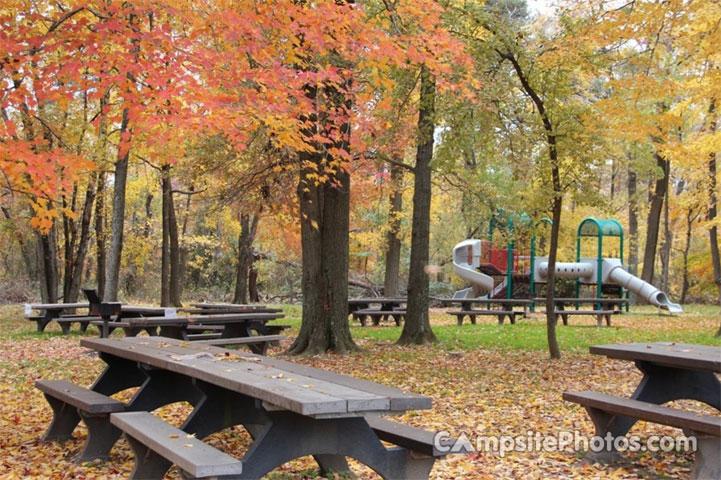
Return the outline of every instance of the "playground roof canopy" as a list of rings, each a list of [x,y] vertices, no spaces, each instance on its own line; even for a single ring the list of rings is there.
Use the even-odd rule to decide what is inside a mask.
[[[577,235],[579,237],[599,237],[608,236],[623,237],[623,228],[617,220],[613,219],[609,219],[601,220],[590,217],[583,219],[578,228]]]

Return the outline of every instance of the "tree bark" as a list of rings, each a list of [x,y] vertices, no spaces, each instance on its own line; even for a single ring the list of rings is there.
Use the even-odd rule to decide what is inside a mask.
[[[664,212],[663,216],[664,226],[664,240],[661,248],[660,257],[662,270],[661,274],[660,289],[665,292],[669,292],[669,282],[670,264],[671,250],[673,242],[673,233],[670,227],[669,208],[669,189],[667,189],[663,208]]]
[[[102,171],[98,171],[95,213],[95,227],[96,249],[96,271],[97,291],[99,298],[104,298],[106,269],[105,208],[105,173]]]
[[[13,236],[18,242],[27,273],[29,279],[33,280],[37,279],[38,274],[37,267],[37,263],[31,252],[22,235],[17,229],[17,225],[14,221],[12,216],[8,208],[1,205],[0,209],[3,213],[6,219],[10,221],[11,228],[13,228],[14,232]]]
[[[683,269],[682,290],[680,300],[680,304],[685,304],[687,299],[687,295],[690,287],[689,282],[688,259],[691,243],[693,224],[698,215],[694,212],[692,208],[688,208],[686,214],[686,235],[683,253]]]
[[[301,329],[298,336],[289,349],[290,354],[319,354],[327,352],[343,353],[358,349],[351,337],[348,321],[348,281],[350,186],[350,175],[340,164],[343,160],[324,155],[318,145],[309,140],[322,128],[328,128],[314,112],[304,117],[304,123],[310,125],[303,132],[310,144],[316,147],[315,151],[298,153],[301,169],[297,192],[299,201],[302,253],[302,279],[303,301]],[[336,141],[334,147],[341,151],[349,152],[350,119],[346,117],[338,127],[340,139]],[[350,112],[351,103],[342,99],[342,95],[328,86],[324,92],[332,106],[340,110],[344,108],[347,116]],[[317,86],[308,84],[304,88],[306,97],[314,104],[318,105],[320,92]],[[318,175],[328,176],[324,183],[318,181]]]
[[[80,229],[80,235],[77,244],[77,249],[74,254],[74,258],[70,266],[71,270],[70,283],[69,287],[64,292],[64,297],[66,302],[77,302],[83,277],[83,270],[90,240],[90,228],[93,206],[96,195],[96,189],[95,178],[91,177],[88,184],[86,194],[81,220]]]
[[[661,177],[657,178],[651,199],[651,205],[648,216],[646,242],[644,252],[642,273],[641,278],[648,283],[653,283],[656,255],[662,208],[668,187],[670,166],[669,161],[663,158],[658,152],[654,154],[657,165],[663,172]]]
[[[708,166],[709,181],[708,185],[709,199],[707,215],[707,220],[710,226],[709,231],[709,242],[713,268],[714,282],[717,288],[718,300],[719,307],[721,304],[721,256],[719,250],[719,239],[718,228],[715,224],[717,216],[717,187],[717,156],[715,152],[709,155]],[[712,99],[708,111],[711,121],[709,127],[709,132],[713,134],[717,128],[717,123],[714,116],[715,112],[715,99]],[[720,317],[719,329],[716,333],[716,337],[721,337],[721,314]]]
[[[119,281],[122,253],[125,212],[125,201],[129,154],[129,141],[128,114],[128,109],[123,109],[117,157],[115,166],[112,219],[111,224],[111,235],[110,248],[108,256],[105,284],[104,301],[109,302],[114,302],[118,300]]]
[[[429,253],[431,190],[431,161],[433,157],[435,118],[435,104],[436,86],[434,77],[424,65],[421,70],[420,100],[418,122],[418,134],[414,182],[411,246],[411,254],[409,270],[407,309],[406,318],[401,335],[397,343],[403,345],[415,344],[420,345],[437,341],[429,320],[429,279],[426,269],[428,265]]]
[[[58,300],[58,287],[59,281],[57,259],[56,228],[54,225],[47,234],[36,233],[38,244],[38,260],[40,267],[39,269],[41,285],[41,297],[43,303],[56,303]]]
[[[637,190],[637,176],[629,164],[627,186],[628,196],[628,216],[629,232],[628,237],[629,241],[628,264],[629,272],[637,277],[638,269],[638,204],[636,196]]]
[[[400,217],[402,210],[402,182],[403,172],[401,167],[397,165],[391,165],[390,170],[391,189],[392,189],[389,199],[389,229],[387,235],[385,262],[384,289],[384,296],[389,297],[397,297],[399,294],[399,280],[401,248],[400,229],[401,224]]]
[[[253,257],[252,246],[256,235],[259,218],[258,214],[253,215],[245,213],[240,215],[241,231],[238,238],[237,265],[236,272],[236,281],[233,302],[242,304],[249,303],[249,287],[250,273]]]

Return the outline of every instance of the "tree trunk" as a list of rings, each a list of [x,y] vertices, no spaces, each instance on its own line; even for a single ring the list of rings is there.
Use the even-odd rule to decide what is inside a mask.
[[[658,237],[662,208],[669,181],[669,172],[670,168],[669,161],[663,158],[659,153],[655,153],[655,158],[658,166],[662,171],[664,175],[656,180],[655,185],[651,199],[651,205],[648,216],[646,242],[644,252],[642,273],[641,278],[648,283],[653,283]]]
[[[99,298],[104,298],[105,287],[106,265],[105,226],[105,173],[102,171],[98,171],[97,182],[97,198],[95,210],[95,226],[96,248],[96,271],[97,291]]]
[[[181,296],[182,286],[183,282],[180,255],[180,245],[178,228],[172,190],[172,184],[170,176],[170,171],[168,168],[168,181],[167,185],[168,189],[167,201],[169,202],[168,209],[168,236],[169,240],[170,274],[169,282],[170,304],[176,307],[182,307]]]
[[[401,335],[397,343],[402,345],[415,344],[419,345],[437,341],[429,322],[429,278],[426,269],[428,265],[429,254],[431,188],[431,161],[433,156],[435,117],[435,78],[423,65],[421,73],[420,100],[418,122],[418,134],[414,182],[411,247],[408,287],[407,314]]]
[[[29,279],[33,280],[37,279],[37,263],[34,259],[21,233],[17,229],[17,225],[14,221],[8,208],[1,205],[0,209],[3,213],[6,219],[10,221],[10,225],[13,230],[13,236],[18,242],[27,273]]]
[[[111,238],[107,266],[104,297],[105,302],[114,302],[118,301],[119,280],[122,254],[124,221],[125,217],[125,201],[129,154],[128,124],[128,109],[123,109],[120,133],[120,138],[115,166],[112,219],[111,224]]]
[[[236,273],[236,280],[233,303],[239,303],[244,304],[249,302],[249,280],[251,267],[253,260],[252,246],[256,235],[259,219],[259,215],[241,214],[240,217],[241,231],[238,238],[237,264]]]
[[[664,204],[664,241],[661,248],[660,257],[662,269],[660,285],[660,289],[665,292],[669,292],[669,282],[670,262],[671,250],[673,242],[673,234],[670,227],[669,210],[669,191],[667,188]]]
[[[257,285],[258,271],[254,266],[255,260],[255,256],[251,255],[251,261],[249,271],[248,288],[249,296],[249,300],[251,303],[255,303],[259,302],[259,295]]]
[[[299,157],[301,168],[298,189],[303,268],[302,277],[303,302],[301,330],[288,351],[293,354],[319,354],[327,352],[343,353],[358,349],[351,337],[348,321],[348,274],[349,242],[350,174],[338,164],[343,160],[322,155],[320,147],[312,152],[300,152]],[[349,152],[350,120],[347,116],[338,127],[340,139],[336,141],[334,147],[340,151]],[[349,115],[351,110],[349,101],[343,100],[340,93],[328,86],[324,92],[331,105]],[[318,123],[322,129],[329,127],[320,122],[317,114],[313,113],[303,119],[309,126],[303,133],[309,140],[319,131]],[[316,85],[305,85],[305,96],[314,104],[318,104],[320,91]],[[327,176],[328,180],[322,183],[318,182],[318,175]]]
[[[390,169],[391,187],[392,191],[389,198],[389,228],[387,236],[387,246],[385,258],[384,297],[397,297],[399,294],[399,278],[401,249],[400,228],[400,216],[402,212],[402,180],[403,174],[402,167],[395,165],[391,165]]]
[[[501,56],[511,62],[515,70],[524,90],[533,101],[540,115],[546,135],[551,171],[553,189],[552,212],[552,224],[548,266],[546,297],[547,333],[547,339],[551,358],[560,360],[561,354],[556,333],[557,317],[555,313],[554,295],[555,285],[555,266],[557,255],[562,207],[562,189],[558,159],[557,140],[550,118],[546,111],[545,103],[531,85],[519,62],[510,52]]]
[[[688,258],[691,244],[693,222],[697,219],[697,214],[693,212],[693,208],[688,208],[686,214],[686,233],[685,244],[683,252],[683,269],[682,290],[680,300],[680,304],[685,304],[689,288]]]
[[[629,166],[628,173],[627,187],[628,193],[628,223],[629,227],[628,238],[629,243],[628,256],[628,265],[629,271],[632,275],[637,276],[638,270],[638,204],[636,196],[637,188],[637,175]]]
[[[721,306],[721,258],[719,250],[719,239],[718,228],[715,224],[717,216],[717,157],[716,153],[710,153],[708,164],[709,182],[709,199],[707,216],[707,220],[710,226],[709,231],[709,241],[713,268],[714,282],[717,288],[719,306]],[[713,98],[708,110],[711,121],[708,131],[712,134],[716,132],[717,124],[716,120],[713,116],[715,112],[715,101]],[[721,320],[715,336],[721,337]]]
[[[43,303],[56,303],[58,300],[58,287],[59,281],[57,260],[56,229],[53,225],[47,235],[36,233],[38,244],[38,260],[40,267],[39,269],[41,285],[41,297]]]
[[[162,228],[161,259],[161,294],[160,305],[164,307],[170,306],[170,233],[169,235],[170,214],[169,210],[170,202],[168,198],[171,188],[167,170],[165,166],[161,170]]]
[[[74,259],[71,265],[72,273],[69,289],[65,292],[64,296],[66,302],[77,302],[83,277],[83,269],[90,241],[90,228],[93,205],[95,201],[96,191],[95,179],[91,177],[88,184],[81,220],[80,231],[80,236],[78,241]]]

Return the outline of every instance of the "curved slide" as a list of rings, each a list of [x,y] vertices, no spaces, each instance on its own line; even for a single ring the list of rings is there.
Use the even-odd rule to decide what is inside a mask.
[[[682,307],[678,304],[671,302],[666,294],[657,288],[626,271],[619,259],[608,259],[603,259],[603,283],[612,283],[620,286],[636,294],[647,303],[667,310],[671,313],[683,313]],[[555,273],[557,277],[572,278],[582,278],[588,281],[596,276],[595,260],[586,262],[557,262],[555,266]],[[538,273],[542,281],[548,275],[548,261],[541,261],[538,265]]]
[[[618,265],[611,269],[608,276],[609,281],[621,286],[638,295],[650,304],[669,311],[671,313],[683,313],[683,309],[679,304],[671,302],[665,293],[661,291],[652,285],[627,272],[622,266]]]
[[[453,263],[454,273],[472,285],[472,287],[459,291],[454,294],[453,298],[476,298],[483,292],[492,291],[494,284],[493,278],[476,270],[480,266],[481,244],[481,240],[465,240],[455,246],[453,253]]]

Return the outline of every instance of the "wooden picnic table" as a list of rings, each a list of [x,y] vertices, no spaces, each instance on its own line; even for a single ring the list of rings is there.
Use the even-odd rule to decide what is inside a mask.
[[[528,299],[462,298],[433,298],[445,305],[459,304],[461,309],[457,310],[446,311],[447,314],[456,316],[458,325],[462,325],[464,317],[468,316],[471,323],[476,325],[476,316],[481,316],[485,315],[498,317],[498,323],[503,324],[504,318],[508,316],[510,323],[515,325],[515,316],[520,315],[526,316],[529,307],[532,303],[532,300]],[[487,307],[484,309],[474,309],[475,304],[481,304]],[[521,311],[514,310],[517,307],[522,307]]]
[[[105,458],[120,434],[119,428],[125,432],[136,455],[136,467],[131,478],[161,478],[174,462],[193,478],[243,472],[237,478],[256,479],[293,458],[313,455],[323,471],[348,471],[345,457],[352,457],[371,467],[384,478],[404,479],[427,478],[436,456],[442,456],[432,444],[432,433],[376,418],[377,414],[400,414],[406,411],[431,408],[431,399],[383,385],[281,360],[161,337],[117,339],[81,339],[81,345],[98,352],[107,366],[88,391],[78,392],[79,402],[70,397],[75,387],[65,381],[40,381],[36,384],[53,402],[78,403],[96,412],[95,416],[83,413],[82,418],[88,425],[88,439],[82,457]],[[199,440],[233,425],[242,425],[251,433],[252,444],[241,460],[218,451]],[[147,412],[179,401],[188,401],[194,408],[178,431]],[[80,419],[68,408],[54,408],[55,418],[45,438],[66,439]],[[107,396],[131,387],[140,387],[128,404],[122,405]],[[382,439],[404,446],[389,449],[381,443]]]
[[[62,316],[63,312],[67,310],[85,309],[89,309],[90,305],[87,303],[59,303],[37,304],[24,304],[24,314],[26,319],[36,322],[37,331],[42,332],[50,322]],[[87,323],[80,326],[83,331],[87,328]],[[33,316],[33,311],[37,311],[39,313]]]
[[[596,435],[603,437],[609,432],[615,437],[624,436],[639,419],[681,428],[697,437],[696,463],[691,478],[721,478],[721,416],[706,415],[661,405],[672,401],[686,399],[699,401],[721,411],[721,383],[717,375],[721,373],[721,347],[668,342],[591,346],[590,353],[610,358],[633,362],[644,376],[629,399],[595,392],[564,392],[565,399],[585,406],[596,427]],[[616,450],[609,452],[611,458],[617,457]]]
[[[363,298],[348,299],[348,313],[360,321],[361,326],[365,326],[367,317],[371,318],[374,325],[379,325],[381,320],[385,320],[392,317],[398,327],[406,314],[405,304],[407,303],[407,297],[369,297]]]
[[[588,297],[582,298],[564,297],[554,298],[555,314],[561,316],[564,325],[568,325],[568,317],[574,315],[588,315],[595,316],[597,320],[597,326],[603,326],[603,319],[605,318],[607,327],[611,325],[611,316],[623,313],[622,307],[628,304],[628,300],[621,298],[598,298]],[[592,305],[591,309],[579,309],[577,305]],[[536,298],[533,302],[540,303],[545,303],[546,298]],[[573,307],[568,310],[567,307]]]
[[[278,333],[272,326],[266,326],[267,322],[284,317],[275,313],[250,313],[164,317],[137,317],[127,318],[109,323],[110,333],[116,328],[122,328],[128,337],[134,337],[144,329],[152,336],[160,335],[160,336],[185,340],[191,340],[189,333],[190,327],[198,326],[197,330],[202,330],[202,327],[217,326],[223,326],[222,332],[218,338],[235,338],[252,336],[254,331],[263,334]],[[108,337],[101,332],[101,338]]]

